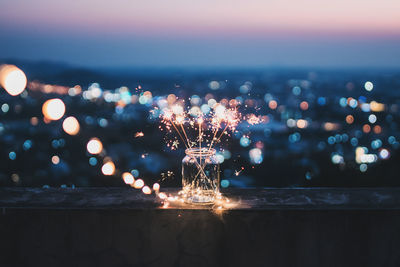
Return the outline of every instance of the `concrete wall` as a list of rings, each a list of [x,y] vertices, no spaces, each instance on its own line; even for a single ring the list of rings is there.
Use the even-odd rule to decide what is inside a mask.
[[[143,209],[136,208],[132,209],[115,207],[88,208],[46,207],[22,207],[22,202],[13,206],[8,201],[6,206],[0,199],[0,266],[195,266],[364,266],[400,266],[400,209],[386,209],[316,209],[304,208],[300,206],[277,209],[239,209],[229,210],[220,215],[206,209],[161,209],[148,207]],[[59,198],[64,197],[61,191]]]

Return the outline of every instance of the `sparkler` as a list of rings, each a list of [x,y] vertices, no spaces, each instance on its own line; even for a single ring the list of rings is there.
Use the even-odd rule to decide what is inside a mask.
[[[161,121],[167,133],[176,133],[178,137],[184,145],[186,149],[192,153],[194,148],[199,157],[192,156],[191,159],[197,168],[196,172],[192,178],[190,190],[192,192],[194,187],[196,187],[195,193],[199,196],[210,190],[219,194],[218,187],[209,177],[205,171],[205,167],[210,163],[203,159],[202,155],[212,155],[215,153],[214,146],[219,143],[224,135],[229,135],[229,132],[234,132],[242,117],[238,110],[236,105],[234,108],[228,108],[221,103],[215,103],[211,112],[204,114],[198,107],[197,109],[188,107],[186,111],[179,103],[175,102],[169,106],[163,108],[160,115]],[[168,142],[173,149],[176,142],[176,136]],[[184,191],[182,194],[184,200],[186,196]],[[189,138],[194,134],[196,138]],[[205,180],[207,185],[206,187],[204,182]],[[200,176],[199,181],[196,179]],[[184,101],[179,102],[184,104]]]

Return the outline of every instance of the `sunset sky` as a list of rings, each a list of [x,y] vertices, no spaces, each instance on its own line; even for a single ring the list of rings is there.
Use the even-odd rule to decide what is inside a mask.
[[[275,66],[350,67],[400,67],[400,0],[338,0],[334,1],[312,0],[204,0],[200,1],[168,0],[148,0],[144,1],[126,0],[103,1],[87,0],[74,1],[60,0],[0,0],[0,58],[18,58],[22,59],[62,61],[84,66],[214,66],[244,67]]]

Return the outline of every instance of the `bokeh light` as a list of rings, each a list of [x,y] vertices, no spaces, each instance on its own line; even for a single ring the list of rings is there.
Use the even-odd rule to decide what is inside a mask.
[[[377,120],[377,119],[376,115],[372,114],[370,116],[369,114],[368,121],[372,124],[374,124]]]
[[[49,120],[58,120],[64,116],[66,108],[64,102],[60,99],[56,98],[54,99],[50,99],[45,102],[42,107],[42,112],[45,118]]]
[[[308,125],[308,124],[307,120],[301,119],[299,119],[296,124],[298,128],[302,129],[307,127]]]
[[[224,189],[225,188],[229,187],[229,183],[230,185],[229,180],[223,179],[225,180],[221,180],[221,185]]]
[[[144,185],[144,181],[141,179],[137,179],[134,183],[134,188],[139,189],[143,187]]]
[[[155,191],[159,191],[160,189],[160,184],[156,183],[154,183],[153,186],[153,190]]]
[[[372,91],[374,86],[372,82],[368,81],[366,82],[365,82],[364,86],[365,90],[370,91]]]
[[[388,159],[390,155],[390,152],[386,149],[381,149],[381,151],[379,153],[380,158],[383,159]]]
[[[268,105],[270,109],[274,109],[272,110],[276,109],[278,104],[277,105],[277,101],[273,100],[270,100],[272,101],[269,101]]]
[[[10,151],[12,152],[9,152],[9,159],[11,160],[15,160],[17,155],[16,154],[14,151]]]
[[[67,134],[71,135],[75,135],[79,133],[80,127],[78,120],[74,117],[70,116],[71,117],[67,117],[63,122],[63,129]]]
[[[87,144],[87,151],[91,154],[98,154],[102,152],[103,148],[102,142],[97,138],[92,138]]]
[[[113,162],[109,161],[104,164],[103,165],[101,170],[103,174],[109,176],[114,174],[115,170],[115,166]]]
[[[51,160],[54,165],[55,165],[59,164],[60,160],[60,158],[56,155],[54,156],[53,156]]]
[[[260,148],[254,148],[249,151],[250,161],[255,164],[259,164],[262,163],[263,159],[263,154]]]
[[[351,124],[354,122],[354,117],[351,115],[347,115],[346,118],[346,123]]]
[[[305,111],[306,110],[308,110],[309,106],[308,102],[304,101],[303,100],[300,104],[300,108]]]
[[[13,65],[1,65],[0,68],[0,84],[10,95],[14,96],[18,95],[22,93],[26,87],[27,83],[27,79],[25,73],[17,67]]]
[[[363,127],[363,131],[364,133],[368,133],[372,130],[371,129],[370,125],[366,124],[364,124]]]
[[[131,185],[133,184],[135,180],[132,174],[128,172],[124,172],[122,175],[122,177],[126,185],[127,184]]]
[[[151,194],[151,190],[148,186],[144,186],[142,189],[142,192],[145,194]]]

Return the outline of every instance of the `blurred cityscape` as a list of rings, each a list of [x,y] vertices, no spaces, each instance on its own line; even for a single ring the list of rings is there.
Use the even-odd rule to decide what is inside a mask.
[[[0,64],[14,64],[24,71],[28,80],[26,90],[17,96],[12,96],[4,90],[0,89],[0,186],[34,186],[57,187],[106,186],[127,186],[128,181],[123,176],[128,173],[150,185],[157,183],[164,187],[181,185],[181,161],[184,156],[184,146],[172,151],[165,141],[164,134],[159,128],[159,119],[150,111],[167,103],[174,103],[182,99],[208,114],[217,102],[228,107],[233,101],[244,108],[242,115],[247,119],[240,123],[228,142],[218,145],[218,155],[221,165],[221,187],[288,186],[399,186],[400,110],[400,71],[391,69],[301,69],[297,68],[229,69],[158,69],[144,68],[84,69],[60,63],[2,60]],[[56,114],[46,114],[46,105],[64,106],[65,110],[58,119]],[[43,104],[51,98],[60,102]],[[93,140],[92,147],[87,143]]]

